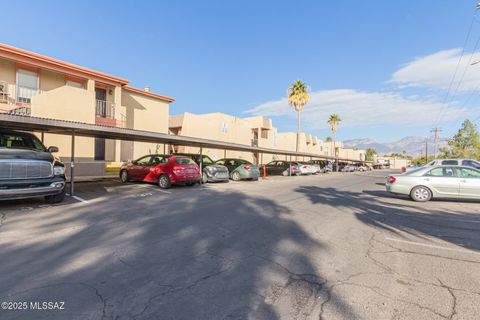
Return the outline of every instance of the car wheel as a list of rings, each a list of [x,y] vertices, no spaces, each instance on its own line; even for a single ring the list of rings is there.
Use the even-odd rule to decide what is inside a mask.
[[[232,173],[232,180],[236,181],[240,181],[241,179],[241,178],[240,174],[236,171]]]
[[[208,177],[205,171],[204,173],[203,171],[202,176],[202,183],[204,183],[204,184],[208,182]]]
[[[128,172],[127,170],[122,170],[120,173],[120,179],[122,183],[127,183],[129,181],[129,177]]]
[[[66,193],[66,188],[65,186],[62,190],[62,192],[56,195],[46,196],[45,199],[46,203],[50,204],[59,203],[63,201],[65,197]]]
[[[171,183],[169,177],[165,175],[161,175],[159,178],[158,183],[159,187],[163,189],[167,189],[171,187]]]
[[[286,171],[282,172],[282,175],[285,176],[289,176],[289,171],[288,170],[284,170]]]
[[[301,172],[298,172],[294,175],[299,176],[303,175],[302,174]]]
[[[413,188],[410,194],[412,200],[420,202],[424,202],[429,201],[432,197],[432,192],[427,187],[423,186],[418,186]]]

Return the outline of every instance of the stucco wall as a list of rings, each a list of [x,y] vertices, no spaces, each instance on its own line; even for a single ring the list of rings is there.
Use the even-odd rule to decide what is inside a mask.
[[[123,111],[127,118],[126,128],[131,128],[162,133],[168,133],[169,109],[169,105],[167,102],[144,95],[126,90],[122,90],[122,113]],[[154,153],[158,150],[163,154],[163,144],[156,144],[140,142],[133,142],[132,158],[135,159],[147,154]],[[128,143],[123,143],[121,146],[128,147]]]
[[[94,92],[89,91],[64,85],[49,91],[45,91],[38,95],[32,97],[31,110],[31,115],[35,117],[52,118],[62,120],[83,122],[86,123],[95,123],[95,117]],[[69,136],[45,134],[45,144],[58,146],[61,151],[57,154],[61,157],[70,157],[71,140]],[[94,154],[94,139],[83,137],[76,137],[76,156],[80,158],[93,158]],[[54,87],[55,83],[58,83],[58,78],[53,77],[40,80],[45,83],[50,87]]]

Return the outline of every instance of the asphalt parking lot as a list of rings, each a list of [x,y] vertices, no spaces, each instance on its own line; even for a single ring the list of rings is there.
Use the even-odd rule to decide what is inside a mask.
[[[263,181],[213,184],[191,187],[175,187],[166,191],[149,184],[121,184],[115,181],[77,184],[76,198],[68,197],[63,204],[45,205],[40,199],[0,203],[0,302],[64,302],[62,310],[0,310],[0,319],[356,319],[478,319],[480,308],[480,208],[479,202],[435,201],[423,204],[387,194],[383,186],[386,170],[362,173],[347,173],[302,177],[273,177]]]

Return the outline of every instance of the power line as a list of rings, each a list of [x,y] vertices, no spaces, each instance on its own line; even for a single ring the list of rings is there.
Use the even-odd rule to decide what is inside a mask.
[[[479,4],[477,4],[476,9],[471,21],[463,46],[461,54],[456,66],[455,71],[450,82],[445,98],[443,102],[443,106],[435,121],[435,125],[437,125],[449,103],[447,103],[450,97],[450,92],[454,83],[457,74],[467,46],[474,23],[476,20],[477,10],[479,10],[480,8]],[[465,74],[469,64],[467,64],[466,68],[465,68],[460,81],[459,81],[455,91],[455,95],[458,90]],[[476,49],[480,38],[480,36],[475,44],[475,48],[472,53],[470,60],[470,62]]]

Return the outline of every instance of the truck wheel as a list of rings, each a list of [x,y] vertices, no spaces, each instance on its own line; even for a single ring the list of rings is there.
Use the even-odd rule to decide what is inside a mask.
[[[62,193],[56,194],[58,195],[45,196],[45,199],[46,203],[51,204],[59,203],[63,201],[65,197],[66,193],[66,187],[64,187],[61,192]]]

